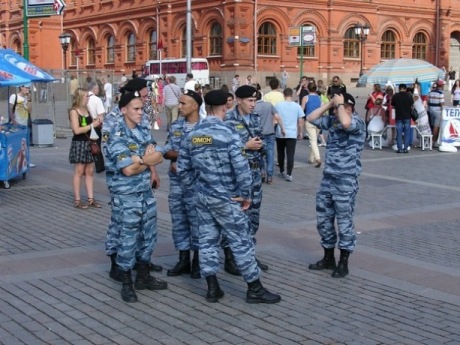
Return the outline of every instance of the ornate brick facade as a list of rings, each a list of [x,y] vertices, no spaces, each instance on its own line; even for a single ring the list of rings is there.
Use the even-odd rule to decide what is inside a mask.
[[[358,77],[361,65],[361,50],[364,71],[384,59],[395,57],[419,57],[438,65],[460,69],[460,13],[454,0],[413,0],[406,2],[391,0],[353,0],[349,1],[319,0],[313,3],[303,0],[292,2],[265,0],[192,0],[192,56],[197,57],[207,57],[210,63],[211,74],[228,84],[235,73],[245,76],[251,73],[262,85],[270,77],[279,76],[284,67],[290,75],[289,85],[296,84],[301,66],[301,57],[297,48],[289,46],[289,28],[307,25],[315,27],[317,37],[316,44],[305,51],[302,69],[305,75],[327,80],[336,74],[341,75],[345,82],[350,82]],[[63,21],[64,30],[72,35],[72,44],[67,55],[69,70],[78,68],[75,52],[79,53],[78,69],[103,69],[130,75],[133,69],[140,72],[143,64],[147,59],[155,57],[157,44],[160,40],[164,46],[163,57],[180,57],[185,55],[186,0],[68,0]],[[29,19],[30,59],[43,68],[60,68],[62,64],[62,52],[58,38],[61,32],[60,17]],[[21,51],[22,39],[22,0],[2,1],[0,30],[2,45]],[[353,34],[353,27],[358,23],[369,26],[370,32],[362,47]]]

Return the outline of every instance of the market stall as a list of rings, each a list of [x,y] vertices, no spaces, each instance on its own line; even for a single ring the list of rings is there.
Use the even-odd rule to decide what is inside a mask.
[[[29,155],[30,139],[30,129],[25,126],[20,126],[9,124],[9,106],[4,112],[0,111],[0,181],[3,181],[5,188],[10,188],[10,180],[22,175],[25,178],[30,165]],[[55,80],[52,76],[38,68],[10,49],[0,49],[0,87],[20,86],[28,84],[32,82],[51,82]]]

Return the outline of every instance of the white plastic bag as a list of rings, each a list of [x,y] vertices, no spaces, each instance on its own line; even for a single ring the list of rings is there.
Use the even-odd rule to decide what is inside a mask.
[[[99,137],[95,130],[93,126],[91,124],[91,128],[90,139],[93,140],[98,140],[99,138]]]

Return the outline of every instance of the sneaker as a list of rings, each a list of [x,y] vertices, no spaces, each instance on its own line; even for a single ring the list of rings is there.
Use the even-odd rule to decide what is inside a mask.
[[[328,145],[325,143],[321,143],[317,146],[321,147],[325,147]]]
[[[267,184],[272,185],[273,183],[273,178],[272,177],[268,177],[267,180]]]
[[[283,179],[287,176],[283,173],[285,172],[281,172],[278,174],[278,178],[279,177]]]
[[[29,163],[29,167],[32,168],[36,167],[36,165],[32,163]]]
[[[289,182],[292,182],[293,178],[292,180],[292,175],[286,175],[285,180]]]

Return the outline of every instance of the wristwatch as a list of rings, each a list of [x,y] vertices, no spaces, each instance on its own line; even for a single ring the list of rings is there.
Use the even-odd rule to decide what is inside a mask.
[[[344,103],[339,103],[337,106],[337,108],[340,106],[344,106]]]
[[[139,159],[139,163],[140,165],[144,165],[145,164],[143,158],[143,156],[140,156]]]

